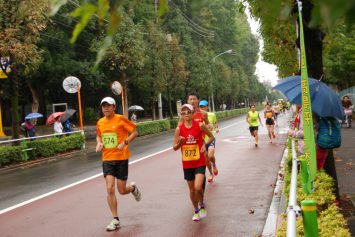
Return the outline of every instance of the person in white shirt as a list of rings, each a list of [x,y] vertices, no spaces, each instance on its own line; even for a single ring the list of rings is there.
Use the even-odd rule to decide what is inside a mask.
[[[57,134],[62,134],[63,132],[63,128],[60,118],[62,117],[58,116],[55,118],[54,129],[54,133]]]

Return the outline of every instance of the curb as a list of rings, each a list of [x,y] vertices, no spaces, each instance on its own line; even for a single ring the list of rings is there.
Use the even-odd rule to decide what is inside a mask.
[[[280,170],[279,170],[273,197],[270,206],[267,218],[261,236],[266,237],[272,237],[276,236],[277,223],[279,214],[281,208],[282,202],[281,203],[283,193],[284,179],[284,165],[288,155],[288,148],[286,147],[283,154],[280,164]]]

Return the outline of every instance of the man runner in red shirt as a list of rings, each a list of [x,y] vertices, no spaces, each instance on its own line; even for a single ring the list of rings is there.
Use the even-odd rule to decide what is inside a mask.
[[[175,151],[181,148],[182,156],[182,161],[184,172],[184,178],[187,182],[190,192],[190,198],[195,210],[192,219],[194,221],[198,221],[206,217],[207,211],[205,210],[203,184],[205,180],[206,161],[205,154],[204,134],[208,134],[209,139],[205,144],[210,144],[214,138],[213,134],[209,130],[204,123],[194,121],[193,117],[194,109],[192,105],[188,104],[184,104],[181,109],[181,113],[182,123],[176,128],[174,138],[173,148]]]

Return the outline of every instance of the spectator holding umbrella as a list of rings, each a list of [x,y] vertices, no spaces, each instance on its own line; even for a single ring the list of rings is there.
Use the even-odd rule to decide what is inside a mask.
[[[55,116],[54,129],[54,133],[57,134],[62,134],[63,132],[63,128],[60,118],[62,117],[58,116],[56,118]]]
[[[26,119],[25,124],[25,128],[27,132],[27,136],[30,137],[35,137],[35,128],[37,120],[38,119]]]

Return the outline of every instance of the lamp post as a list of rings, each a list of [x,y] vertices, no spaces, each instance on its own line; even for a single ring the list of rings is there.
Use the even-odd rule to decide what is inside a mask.
[[[215,112],[214,100],[213,85],[213,79],[211,84],[212,86],[211,98],[212,104],[211,102],[212,106],[212,111]],[[212,58],[212,62],[214,63],[216,58],[222,55],[227,53],[230,54],[234,51],[231,49],[229,50],[228,50],[217,55]],[[211,66],[211,72],[213,76],[212,68]]]

